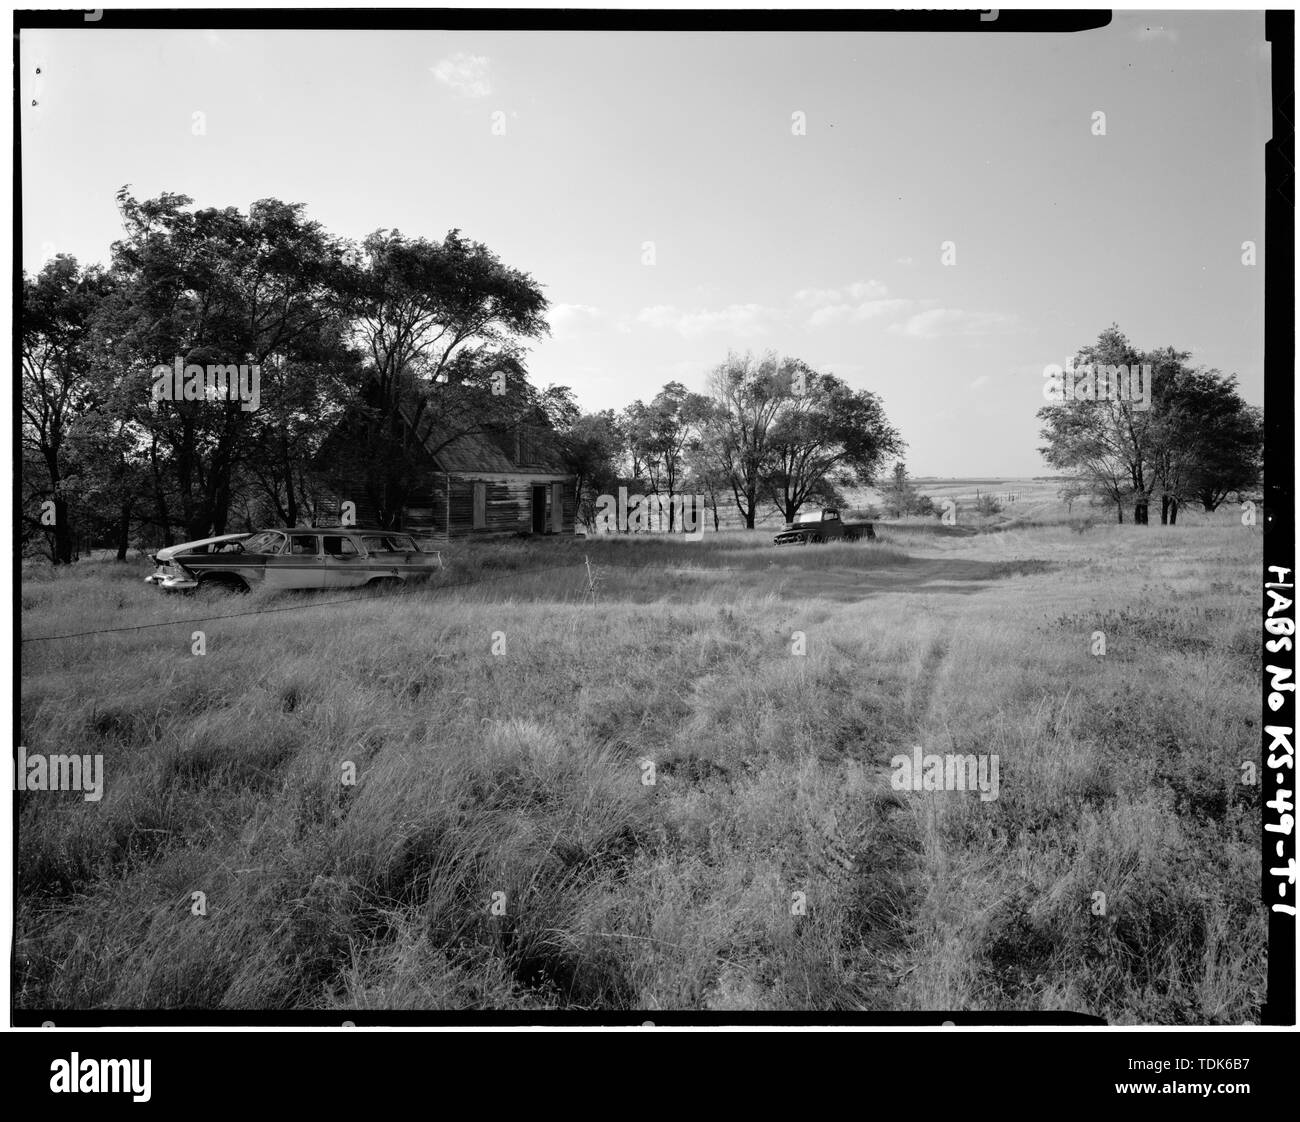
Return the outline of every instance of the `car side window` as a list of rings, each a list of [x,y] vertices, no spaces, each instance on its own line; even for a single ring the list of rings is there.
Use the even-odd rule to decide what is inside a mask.
[[[295,555],[316,555],[319,550],[319,539],[314,535],[291,535],[291,553]]]
[[[325,553],[335,557],[354,557],[359,555],[359,551],[351,538],[340,536],[324,536],[323,541]]]
[[[286,538],[280,532],[266,531],[252,535],[242,543],[241,552],[266,555],[277,555],[283,552],[286,544]]]
[[[373,553],[394,552],[394,547],[392,542],[389,538],[375,536],[363,538],[364,545],[369,553]]]

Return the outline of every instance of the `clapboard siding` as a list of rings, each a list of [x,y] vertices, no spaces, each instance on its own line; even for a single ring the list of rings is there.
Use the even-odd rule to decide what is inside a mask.
[[[561,483],[562,491],[560,533],[573,534],[577,508],[576,483],[572,477],[538,476],[520,476],[508,479],[437,474],[430,477],[428,487],[415,495],[403,506],[402,529],[424,536],[444,539],[486,537],[496,535],[533,532],[533,487],[545,489],[544,535],[555,533],[553,483]],[[323,496],[316,509],[316,521],[322,525],[337,524],[341,518],[343,500],[355,505],[355,522],[359,525],[376,525],[379,520],[379,511],[366,500],[360,481],[353,487],[340,483],[340,494]],[[485,526],[474,527],[473,494],[477,482],[483,483],[486,489]]]
[[[543,488],[545,493],[544,533],[553,533],[554,498],[552,484],[558,482],[563,485],[561,533],[573,533],[576,510],[576,490],[572,477],[536,476],[522,475],[508,479],[479,477],[468,474],[450,476],[450,496],[449,500],[451,537],[479,537],[513,533],[531,533],[533,529],[533,487]],[[474,489],[476,483],[483,483],[486,493],[485,526],[474,527]],[[437,528],[441,533],[443,529],[440,521]]]

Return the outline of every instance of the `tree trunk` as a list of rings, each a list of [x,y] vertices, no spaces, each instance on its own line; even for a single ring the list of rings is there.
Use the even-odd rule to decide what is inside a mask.
[[[1161,495],[1161,510],[1160,525],[1169,525],[1169,519],[1170,497],[1167,495]]]
[[[56,493],[54,500],[55,514],[54,537],[54,564],[70,564],[75,558],[75,545],[73,532],[70,524],[67,501]]]
[[[130,499],[122,501],[117,538],[117,549],[116,560],[120,562],[126,561],[129,544],[129,533],[132,504]]]
[[[1117,501],[1117,523],[1124,524],[1122,502]]]
[[[1169,525],[1175,525],[1176,521],[1179,504],[1177,498],[1170,499],[1170,510]]]
[[[289,447],[286,426],[282,426],[280,431],[281,459],[285,467],[285,483],[287,494],[287,515],[288,525],[298,525],[298,507],[293,478],[293,468],[289,452]]]
[[[164,547],[175,544],[170,516],[165,497],[157,451],[157,438],[155,434],[151,439],[150,458],[154,492],[155,520],[162,533]]]

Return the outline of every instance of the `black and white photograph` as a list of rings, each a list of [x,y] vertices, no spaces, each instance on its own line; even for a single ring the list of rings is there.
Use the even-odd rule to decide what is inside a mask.
[[[1293,13],[1257,10],[826,10],[181,8],[16,11],[11,421],[13,626],[10,1016],[14,1026],[629,1026],[1037,1026],[1253,1029],[1294,1022],[1294,216]],[[1242,1095],[1255,1071],[1171,1067],[1126,1060],[1133,1094]],[[74,1054],[55,1063],[49,1091],[103,1091],[121,1073]],[[1191,1055],[1245,1055],[1227,1034]]]

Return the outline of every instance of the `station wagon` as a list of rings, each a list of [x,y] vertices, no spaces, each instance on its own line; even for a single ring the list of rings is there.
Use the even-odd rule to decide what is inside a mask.
[[[422,551],[410,534],[392,530],[349,528],[306,528],[261,531],[222,546],[217,552],[178,552],[169,559],[166,575],[158,584],[165,591],[189,591],[203,586],[242,592],[258,587],[278,590],[358,587],[401,584],[426,580],[443,564],[440,551]]]

